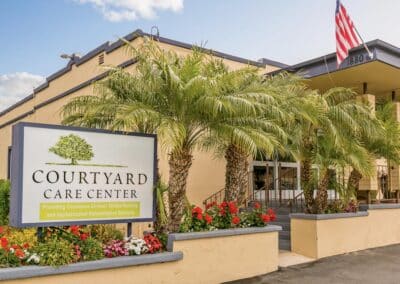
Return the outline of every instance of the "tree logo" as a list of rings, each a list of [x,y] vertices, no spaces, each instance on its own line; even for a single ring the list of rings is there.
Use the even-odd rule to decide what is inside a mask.
[[[78,161],[89,161],[95,156],[92,150],[92,146],[85,141],[85,139],[73,134],[65,136],[61,136],[57,143],[49,149],[49,151],[63,158],[68,159],[71,161],[70,165],[78,165]]]

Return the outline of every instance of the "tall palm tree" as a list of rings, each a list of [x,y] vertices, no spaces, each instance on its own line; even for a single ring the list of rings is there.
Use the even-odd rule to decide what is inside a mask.
[[[305,100],[314,106],[316,111],[315,119],[306,121],[299,119],[299,124],[292,133],[291,150],[293,154],[301,164],[301,182],[305,197],[306,205],[306,209],[309,213],[316,212],[321,213],[326,205],[326,188],[328,181],[328,169],[326,165],[339,157],[344,158],[349,151],[348,147],[350,139],[359,136],[359,133],[371,133],[374,118],[368,105],[357,99],[356,94],[351,90],[344,88],[333,88],[320,95],[312,92],[305,96]],[[318,200],[313,199],[314,187],[312,175],[312,164],[321,162],[322,157],[329,163],[322,163],[322,173],[318,188],[322,191],[317,193]],[[367,171],[368,167],[364,161],[353,159],[354,164],[363,165]],[[365,156],[361,147],[359,153],[361,157]]]
[[[382,157],[387,160],[388,168],[389,170],[391,163],[400,164],[400,125],[395,116],[395,104],[388,102],[377,109],[376,115],[378,126],[374,135],[368,135],[364,134],[360,137],[364,142],[364,144],[373,159],[377,159]],[[365,175],[356,168],[353,168],[348,179],[348,187],[355,190],[358,190],[360,181]]]
[[[63,124],[105,128],[116,130],[157,133],[163,149],[168,155],[169,171],[168,191],[169,209],[169,231],[178,231],[185,205],[186,185],[188,175],[193,159],[192,153],[209,127],[209,121],[211,114],[225,105],[223,101],[217,100],[211,91],[210,76],[216,76],[219,70],[211,70],[214,66],[209,63],[207,55],[197,50],[184,57],[180,57],[176,53],[163,50],[150,40],[146,39],[144,43],[138,49],[128,44],[128,48],[137,61],[136,70],[132,73],[116,68],[112,68],[109,76],[96,86],[97,96],[85,96],[74,99],[64,107],[63,112],[64,117]]]
[[[254,157],[259,150],[268,156],[277,151],[283,152],[286,139],[286,134],[282,127],[285,115],[280,107],[279,96],[283,96],[282,88],[278,88],[278,83],[283,85],[281,77],[271,78],[266,79],[258,73],[257,69],[251,68],[245,68],[234,71],[229,71],[225,68],[218,68],[224,71],[212,81],[216,97],[221,101],[230,102],[230,105],[215,113],[210,120],[210,131],[205,143],[217,149],[217,153],[223,154],[226,161],[225,194],[224,198],[228,201],[237,201],[240,205],[245,201],[248,184],[248,177],[249,157]],[[289,79],[284,80],[288,83]]]

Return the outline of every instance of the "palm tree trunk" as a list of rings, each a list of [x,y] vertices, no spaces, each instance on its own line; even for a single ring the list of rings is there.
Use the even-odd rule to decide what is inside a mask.
[[[307,213],[312,213],[313,209],[313,205],[314,201],[313,196],[312,173],[311,161],[307,159],[306,159],[301,162],[301,174],[300,172],[301,178],[301,187],[304,193],[306,210]]]
[[[248,187],[248,164],[247,155],[236,146],[232,144],[228,146],[225,152],[226,166],[225,189],[225,197],[224,197],[226,201],[237,201],[238,205],[242,205],[245,201],[247,196],[246,195]]]
[[[191,167],[193,158],[190,152],[183,150],[183,151],[171,153],[169,157],[169,187],[168,191],[169,207],[169,222],[168,226],[169,232],[177,232],[179,228],[184,211],[185,206],[185,202],[187,179],[190,167]]]
[[[359,170],[353,169],[350,174],[348,181],[348,187],[349,189],[358,191],[359,189],[359,183],[362,178],[362,174],[358,171]]]
[[[314,212],[317,214],[321,214],[324,213],[327,207],[328,203],[328,196],[327,192],[329,183],[330,173],[328,169],[325,169],[322,174],[322,178],[320,180],[318,185],[317,196],[316,196]]]

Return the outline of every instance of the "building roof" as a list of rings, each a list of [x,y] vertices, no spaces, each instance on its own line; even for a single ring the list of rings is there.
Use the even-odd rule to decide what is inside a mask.
[[[81,57],[74,60],[70,60],[65,67],[47,77],[44,83],[34,89],[32,94],[24,98],[11,106],[0,112],[0,116],[4,115],[29,100],[33,98],[34,94],[38,93],[49,86],[49,82],[58,78],[71,70],[73,65],[79,66],[102,52],[109,53],[125,44],[123,40],[120,39],[112,43],[107,41]],[[145,37],[143,36],[151,37],[160,42],[179,47],[190,49],[196,47],[215,56],[233,61],[251,65],[258,67],[264,67],[269,65],[281,68],[287,67],[287,65],[264,58],[259,61],[255,61],[248,59],[209,49],[198,47],[194,45],[158,36],[156,36],[146,33],[139,29],[123,37],[124,40],[131,41],[139,37]]]
[[[378,39],[366,43],[372,54],[372,58],[369,58],[369,56],[363,45],[354,48],[349,51],[349,55],[337,69],[336,63],[336,53],[332,53],[306,61],[272,72],[273,73],[279,72],[283,70],[290,72],[300,72],[306,78],[311,78],[326,74],[340,71],[351,67],[376,61],[390,65],[397,68],[400,68],[400,48]]]

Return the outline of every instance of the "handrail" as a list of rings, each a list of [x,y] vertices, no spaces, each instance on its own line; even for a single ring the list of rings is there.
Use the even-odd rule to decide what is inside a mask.
[[[205,206],[210,203],[214,201],[221,204],[222,200],[220,200],[222,195],[226,195],[223,193],[225,192],[225,188],[223,188],[214,193],[203,201],[203,205]]]
[[[287,205],[289,208],[290,206],[290,211],[293,212],[294,204],[296,208],[298,203],[299,202],[297,202],[300,197],[303,196],[304,196],[304,191],[299,192],[296,196],[295,195],[292,199],[288,200]],[[299,199],[301,200],[300,205],[301,209],[303,206],[303,199]]]

